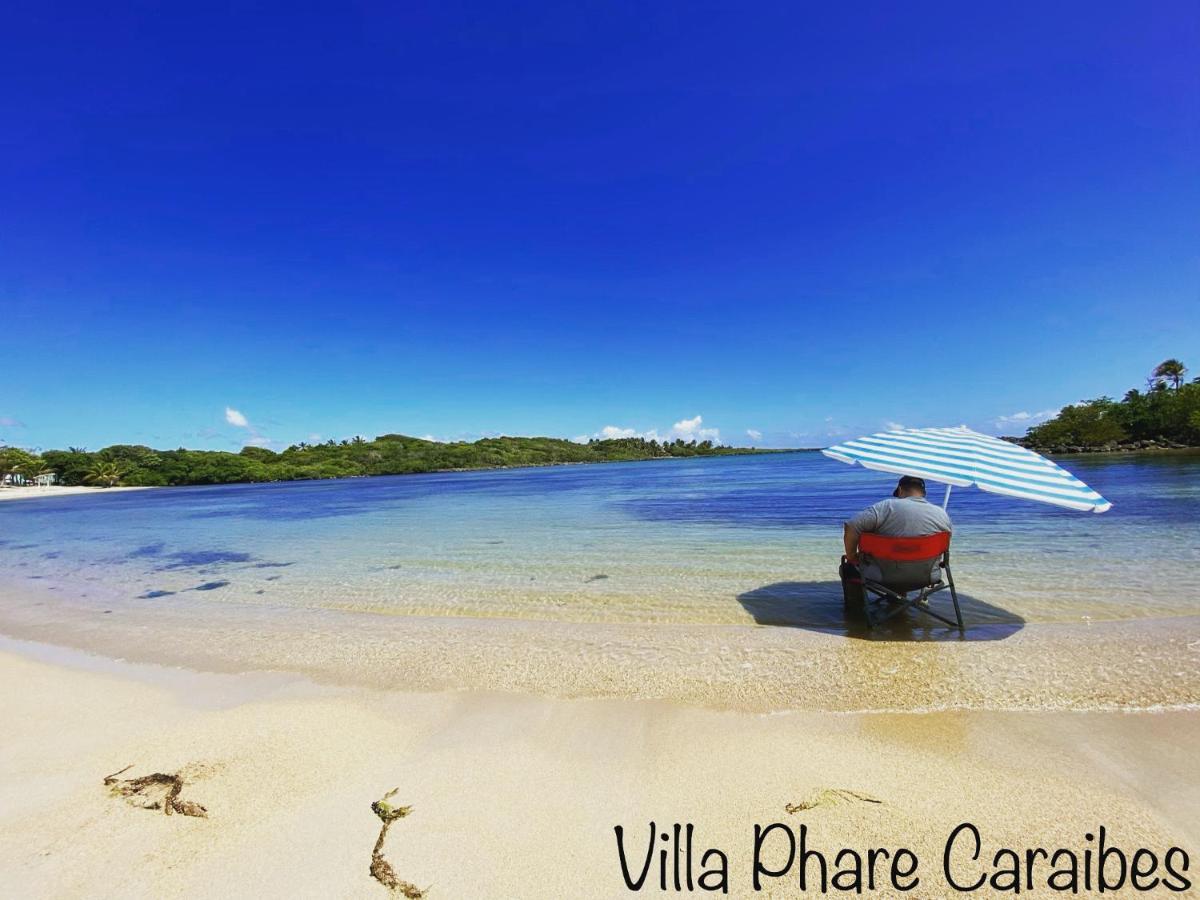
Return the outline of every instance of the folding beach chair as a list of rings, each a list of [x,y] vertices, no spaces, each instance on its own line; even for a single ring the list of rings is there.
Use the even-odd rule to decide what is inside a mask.
[[[893,605],[878,619],[873,618],[868,608],[866,617],[872,627],[910,608],[964,631],[962,615],[949,564],[950,532],[941,532],[930,535],[913,537],[892,537],[869,533],[860,534],[859,552],[877,562],[902,564],[889,571],[884,566],[887,584],[863,577],[862,588],[880,600],[892,601]],[[934,594],[948,588],[951,594],[956,622],[929,607],[928,599]],[[944,573],[944,580],[938,577],[938,570]]]

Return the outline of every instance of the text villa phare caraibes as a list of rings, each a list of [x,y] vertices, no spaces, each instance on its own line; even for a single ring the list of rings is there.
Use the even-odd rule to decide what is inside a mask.
[[[1159,849],[1119,847],[1105,826],[1084,833],[1078,847],[991,847],[977,826],[965,821],[949,832],[937,865],[927,867],[914,851],[903,847],[818,848],[810,840],[807,824],[795,829],[785,824],[756,825],[746,864],[731,871],[728,851],[697,845],[693,823],[661,827],[652,820],[645,829],[627,832],[620,824],[614,827],[620,874],[628,891],[729,893],[733,880],[745,879],[737,889],[771,890],[790,882],[789,889],[807,893],[878,893],[884,896],[919,891],[927,879],[958,892],[982,896],[1037,893],[1047,895],[1166,891],[1180,893],[1190,891],[1189,854],[1177,846]]]

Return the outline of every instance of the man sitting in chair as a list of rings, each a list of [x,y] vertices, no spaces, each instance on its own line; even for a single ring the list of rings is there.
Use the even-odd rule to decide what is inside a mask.
[[[928,563],[877,561],[865,556],[860,557],[859,548],[860,534],[867,533],[896,537],[914,537],[952,531],[951,520],[944,509],[927,501],[925,481],[921,478],[907,475],[900,478],[892,497],[878,502],[862,511],[844,523],[844,543],[845,561],[840,572],[845,588],[847,580],[860,581],[862,577],[884,584],[904,585],[913,581],[913,575],[928,575],[927,569],[919,573],[913,571],[913,565],[927,567]],[[939,577],[936,562],[933,567],[935,580]]]

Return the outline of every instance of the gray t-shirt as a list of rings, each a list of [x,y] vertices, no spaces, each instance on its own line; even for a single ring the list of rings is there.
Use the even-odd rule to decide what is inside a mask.
[[[951,521],[944,509],[919,497],[887,498],[865,509],[853,517],[846,523],[860,533],[872,533],[888,536],[920,536],[952,531]]]

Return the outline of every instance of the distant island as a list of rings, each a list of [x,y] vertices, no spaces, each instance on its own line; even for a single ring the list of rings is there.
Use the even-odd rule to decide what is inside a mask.
[[[281,481],[406,474],[453,470],[588,463],[783,452],[778,450],[722,446],[709,441],[660,441],[637,438],[595,439],[585,443],[545,437],[497,437],[468,442],[443,443],[397,434],[386,434],[371,440],[360,438],[311,444],[302,442],[279,452],[262,447],[246,446],[238,452],[181,449],[159,450],[139,445],[115,445],[93,452],[78,447],[37,453],[13,447],[0,447],[0,475],[18,476],[21,481],[51,480],[64,485],[131,486],[164,486]]]
[[[1024,437],[1010,439],[1023,446],[1052,453],[1105,452],[1123,452],[1160,449],[1183,449],[1200,447],[1200,377],[1186,383],[1187,367],[1177,359],[1168,359],[1159,364],[1146,379],[1145,390],[1130,389],[1119,402],[1110,397],[1103,397],[1064,407],[1054,418],[1029,429]]]

